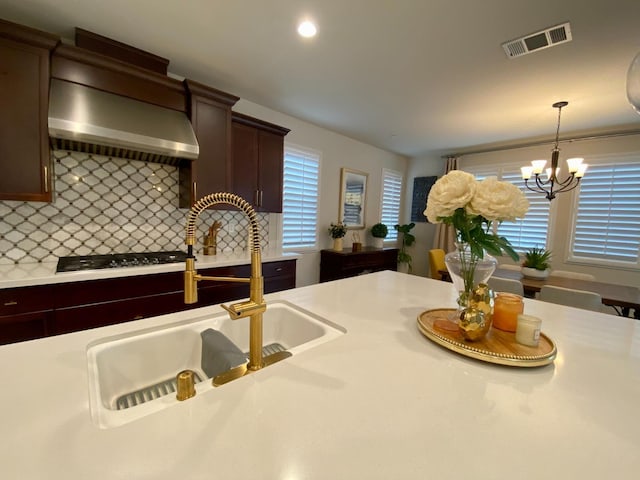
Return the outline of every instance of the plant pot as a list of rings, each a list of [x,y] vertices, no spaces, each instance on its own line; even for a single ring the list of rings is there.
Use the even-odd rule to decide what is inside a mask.
[[[336,251],[342,251],[343,249],[343,238],[334,238],[333,241],[333,250]]]
[[[373,247],[376,248],[383,248],[384,240],[384,238],[374,237],[373,238]]]
[[[532,268],[526,267],[522,267],[522,273],[524,277],[535,279],[546,279],[549,275],[550,269],[543,270],[539,270]]]
[[[397,264],[397,271],[401,273],[408,273],[409,269],[409,264],[405,262],[401,262]]]

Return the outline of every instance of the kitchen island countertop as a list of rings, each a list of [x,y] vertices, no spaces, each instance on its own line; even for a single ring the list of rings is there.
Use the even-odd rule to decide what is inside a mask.
[[[96,280],[121,277],[182,271],[186,268],[184,262],[150,265],[136,267],[112,268],[56,273],[57,262],[43,262],[39,263],[31,263],[4,265],[0,265],[0,289],[59,283]],[[243,252],[231,252],[210,256],[196,255],[196,267],[200,269],[250,264],[250,254],[244,250]],[[278,250],[268,251],[262,251],[262,263],[284,260],[292,260],[297,259],[299,255]]]
[[[127,424],[102,430],[90,420],[86,345],[102,338],[180,321],[189,311],[0,347],[0,426],[0,471],[6,479],[242,479],[525,479],[558,478],[569,479],[636,478],[640,469],[640,324],[636,320],[525,299],[525,312],[543,319],[542,330],[555,341],[559,352],[553,364],[536,368],[516,368],[491,364],[458,355],[426,339],[416,328],[416,317],[427,309],[454,306],[456,296],[451,283],[387,271],[266,295],[267,303],[280,298],[344,327],[344,335],[233,382]],[[216,306],[197,309],[203,314],[220,312]]]

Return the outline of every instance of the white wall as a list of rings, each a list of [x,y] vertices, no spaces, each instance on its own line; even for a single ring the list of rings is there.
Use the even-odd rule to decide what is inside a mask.
[[[640,285],[640,271],[620,268],[609,268],[568,262],[570,236],[569,227],[572,221],[572,215],[575,191],[558,194],[553,201],[552,206],[550,228],[550,238],[547,247],[553,251],[552,268],[594,274],[598,280],[613,283],[631,285]],[[602,139],[585,140],[561,144],[560,163],[562,167],[566,166],[566,158],[577,157],[585,157],[585,163],[589,164],[591,156],[592,161],[597,161],[597,157],[615,154],[626,154],[635,152],[637,158],[640,162],[640,135]],[[531,160],[541,158],[550,161],[551,153],[551,145],[514,149],[473,155],[461,156],[459,163],[462,169],[465,165],[481,165],[514,164],[521,166],[529,165]],[[562,179],[566,173],[566,168],[561,174]],[[499,259],[509,263],[509,259]]]
[[[233,110],[291,129],[290,133],[285,138],[285,142],[313,149],[321,153],[318,224],[319,250],[304,252],[298,262],[297,275],[297,287],[318,283],[320,260],[319,249],[331,248],[332,242],[327,229],[331,222],[338,222],[339,203],[340,169],[346,167],[368,173],[367,194],[365,210],[365,231],[359,231],[362,243],[371,245],[371,238],[368,229],[380,220],[381,181],[383,168],[393,169],[404,174],[406,187],[406,171],[408,159],[402,156],[391,153],[284,114],[242,99],[234,106]],[[352,242],[350,230],[344,241],[345,248],[350,248]]]

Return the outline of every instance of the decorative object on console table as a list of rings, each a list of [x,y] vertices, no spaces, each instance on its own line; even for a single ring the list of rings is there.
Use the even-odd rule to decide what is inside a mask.
[[[398,231],[401,235],[401,247],[398,254],[398,271],[405,273],[409,273],[413,270],[411,265],[412,259],[411,255],[407,253],[406,248],[412,246],[415,242],[415,236],[409,232],[416,226],[413,222],[409,224],[400,225],[398,224],[394,225],[394,229]]]
[[[439,179],[430,191],[426,207],[425,214],[431,223],[445,223],[453,226],[457,236],[457,250],[445,255],[445,263],[455,286],[460,293],[458,300],[460,320],[465,319],[465,310],[474,308],[468,303],[478,285],[486,282],[497,266],[496,259],[485,254],[485,250],[493,255],[509,254],[515,261],[520,258],[513,249],[507,239],[490,232],[493,221],[515,220],[524,216],[529,206],[524,194],[514,185],[506,182],[500,182],[491,177],[478,182],[473,175],[455,169]],[[461,321],[460,328],[465,328]]]
[[[371,227],[371,234],[373,238],[373,247],[378,248],[383,248],[384,240],[388,234],[388,228],[385,224],[381,223],[377,223]]]
[[[362,247],[362,244],[360,240],[360,236],[358,232],[353,232],[352,235],[352,251],[355,252],[361,251]]]
[[[379,249],[366,246],[357,252],[328,250],[330,249],[321,250],[320,282],[324,282],[341,279],[384,270],[390,270],[395,271],[397,267],[398,248],[389,248]]]
[[[341,221],[336,224],[331,223],[331,224],[328,230],[334,242],[333,247],[334,251],[342,251],[343,247],[343,238],[346,234],[347,228]]]
[[[526,278],[544,279],[548,277],[550,270],[550,266],[549,262],[551,257],[551,251],[540,248],[536,248],[534,247],[525,252],[525,259],[522,264],[522,273]]]

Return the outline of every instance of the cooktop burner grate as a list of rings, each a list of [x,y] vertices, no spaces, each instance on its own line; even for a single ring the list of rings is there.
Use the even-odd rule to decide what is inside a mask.
[[[60,257],[57,264],[56,273],[98,269],[113,268],[136,267],[142,266],[183,262],[186,260],[187,254],[181,251],[165,251],[161,252],[151,252],[97,255]]]

